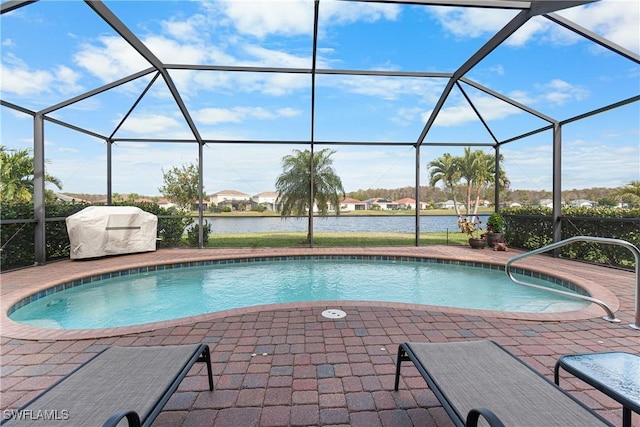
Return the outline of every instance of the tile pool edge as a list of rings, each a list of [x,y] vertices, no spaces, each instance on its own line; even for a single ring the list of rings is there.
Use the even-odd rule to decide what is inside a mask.
[[[4,337],[28,339],[77,339],[110,337],[150,331],[203,321],[210,321],[226,317],[267,310],[300,310],[312,307],[380,307],[405,310],[456,313],[474,316],[484,316],[525,320],[546,321],[574,320],[598,317],[602,317],[602,310],[592,304],[581,310],[558,313],[529,313],[496,311],[401,303],[366,301],[318,301],[259,305],[216,312],[152,323],[130,326],[96,329],[48,329],[32,327],[15,322],[8,318],[8,312],[16,309],[17,304],[25,304],[34,300],[64,289],[89,283],[106,278],[159,270],[211,265],[307,259],[338,260],[379,260],[401,262],[422,262],[468,266],[504,271],[504,264],[499,262],[478,261],[453,257],[434,256],[427,254],[409,254],[315,253],[312,249],[307,253],[292,254],[284,252],[276,255],[262,255],[248,254],[194,259],[174,262],[169,259],[152,263],[140,262],[107,272],[99,270],[85,272],[84,276],[69,277],[25,289],[10,292],[3,296],[1,324]],[[561,274],[552,274],[543,269],[517,268],[517,272],[549,280],[560,285],[565,284],[576,287],[599,299],[604,299],[614,311],[618,309],[619,303],[615,295],[606,289],[594,283],[585,283],[584,279],[576,280]]]
[[[416,263],[424,263],[461,266],[492,270],[505,271],[504,266],[483,262],[421,257],[414,257],[390,255],[310,255],[280,256],[269,256],[204,260],[178,263],[162,264],[128,268],[107,273],[92,275],[71,281],[64,282],[26,296],[9,308],[6,312],[9,316],[15,311],[35,301],[55,293],[103,280],[157,271],[174,270],[186,268],[239,264],[252,264],[264,262],[275,262],[305,260],[368,261],[382,261]],[[547,281],[582,295],[591,296],[588,291],[571,281],[544,273],[516,267],[512,272],[526,276]]]

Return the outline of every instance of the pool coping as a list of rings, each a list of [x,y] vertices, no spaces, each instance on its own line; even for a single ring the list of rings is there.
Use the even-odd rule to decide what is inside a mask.
[[[93,276],[100,276],[113,271],[146,268],[160,265],[192,263],[215,260],[232,259],[335,255],[342,256],[381,256],[438,259],[454,262],[489,264],[501,268],[510,256],[502,252],[472,250],[468,248],[447,247],[443,250],[436,251],[433,246],[423,247],[329,248],[275,248],[235,250],[162,250],[149,253],[116,256],[90,261],[67,260],[34,268],[55,270],[58,274],[43,274],[41,280],[34,280],[30,285],[5,292],[5,280],[12,277],[12,272],[2,273],[2,299],[0,317],[0,332],[2,336],[20,339],[70,340],[111,337],[152,331],[194,323],[205,322],[267,310],[298,309],[312,307],[340,307],[348,313],[348,307],[383,307],[407,310],[454,313],[465,315],[536,321],[559,321],[578,320],[605,316],[604,310],[593,303],[580,310],[557,313],[528,313],[456,308],[452,307],[371,301],[317,301],[258,305],[139,325],[96,329],[77,329],[69,330],[37,328],[12,321],[7,314],[12,307],[29,296],[60,285]],[[586,291],[593,297],[604,301],[615,313],[621,305],[613,292],[584,277],[573,277],[549,258],[543,257],[546,262],[540,262],[540,258],[533,262],[519,263],[517,267],[573,283]],[[66,272],[64,264],[70,265]]]

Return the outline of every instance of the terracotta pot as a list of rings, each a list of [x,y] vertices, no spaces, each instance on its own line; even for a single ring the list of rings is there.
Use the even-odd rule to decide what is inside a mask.
[[[469,241],[469,245],[474,249],[482,249],[484,248],[486,244],[486,240],[485,239],[475,238],[470,238]]]

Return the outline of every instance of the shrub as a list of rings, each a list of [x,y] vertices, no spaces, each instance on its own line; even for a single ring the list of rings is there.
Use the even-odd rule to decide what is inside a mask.
[[[504,229],[504,221],[503,216],[499,213],[494,212],[488,217],[487,224],[487,231],[491,230],[491,232],[496,233],[503,233]]]
[[[0,228],[0,268],[3,270],[33,265],[35,261],[35,222],[26,222],[34,219],[33,203],[11,203],[3,201],[0,206],[0,217],[4,220],[20,220],[25,222],[4,224]],[[46,241],[45,256],[47,261],[68,258],[70,254],[70,244],[66,227],[65,218],[89,206],[88,204],[63,202],[58,201],[45,204],[46,219],[60,218],[56,220],[48,220],[45,224],[45,237]],[[158,206],[154,203],[146,202],[136,203],[124,202],[113,204],[117,206],[135,206],[158,216],[157,235],[158,239],[157,248],[163,248],[179,246],[186,227],[194,222],[191,217],[169,217],[174,215],[178,216],[182,213],[173,209],[165,209]]]
[[[147,212],[154,214],[158,217],[157,235],[158,239],[157,248],[167,248],[180,246],[182,241],[182,236],[186,228],[194,222],[191,217],[182,216],[186,213],[173,208],[160,208],[157,204],[150,202],[121,202],[112,204],[115,206],[135,206]]]
[[[199,247],[199,224],[193,224],[187,231],[187,242],[189,246],[195,247]],[[206,247],[208,246],[209,235],[211,231],[210,225],[208,222],[203,224],[203,246]]]
[[[566,207],[561,210],[560,222],[562,227],[561,240],[576,236],[604,237],[624,240],[640,248],[640,209],[623,209],[606,207],[592,208],[582,208]],[[530,250],[542,247],[553,242],[553,221],[551,208],[541,207],[520,207],[518,208],[506,208],[501,211],[504,218],[505,232],[505,238],[511,246]],[[622,246],[598,244],[591,242],[578,242],[561,248],[561,255],[568,258],[582,260],[607,265],[627,267],[634,265],[635,259],[630,251]]]
[[[35,264],[35,222],[24,222],[20,223],[4,224],[0,228],[0,268],[7,269],[29,266]],[[89,205],[82,203],[52,202],[45,204],[46,219],[63,218],[62,220],[45,222],[45,231],[46,245],[45,252],[47,260],[54,260],[69,257],[69,241],[66,226],[65,218],[83,209]],[[33,202],[13,203],[2,201],[0,208],[0,217],[4,220],[34,220]]]

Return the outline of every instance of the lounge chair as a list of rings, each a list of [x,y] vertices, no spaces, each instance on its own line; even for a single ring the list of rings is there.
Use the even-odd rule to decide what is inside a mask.
[[[101,352],[63,378],[17,411],[12,412],[13,416],[6,420],[6,425],[13,426],[107,426],[125,425],[125,417],[129,426],[150,426],[195,362],[205,362],[207,366],[209,389],[213,391],[213,382],[209,347],[204,344],[189,345],[144,347],[110,347]]]
[[[613,426],[609,422],[497,344],[491,341],[481,340],[477,341],[440,343],[404,343],[399,346],[394,389],[398,391],[401,362],[411,360],[456,426],[476,426],[486,420],[490,426],[547,427],[560,427]]]

